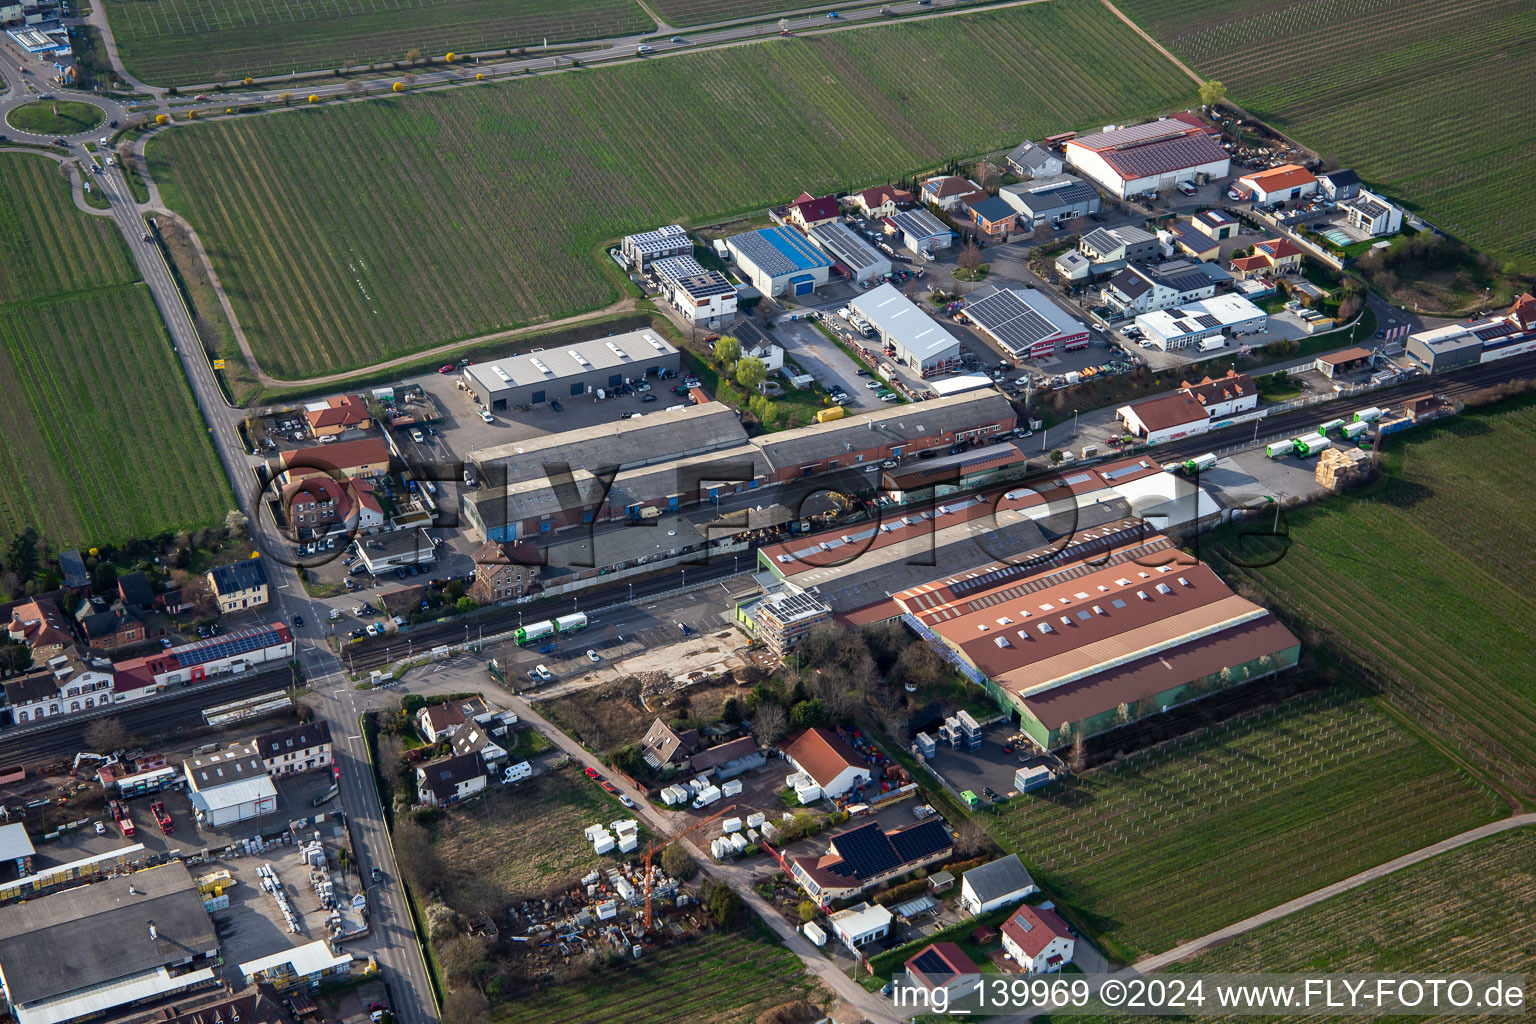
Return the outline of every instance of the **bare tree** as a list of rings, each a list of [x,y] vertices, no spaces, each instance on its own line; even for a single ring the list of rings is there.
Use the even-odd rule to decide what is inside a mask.
[[[1074,737],[1067,760],[1068,765],[1073,772],[1082,772],[1086,766],[1085,737],[1080,730]]]
[[[349,93],[355,96],[363,93],[365,88],[364,84],[360,80],[352,79],[347,82],[346,89]]]
[[[999,168],[990,161],[982,161],[975,166],[976,182],[985,190],[995,194],[1000,185],[1001,173]]]
[[[397,863],[401,871],[416,890],[418,899],[426,899],[441,883],[443,875],[443,865],[426,829],[413,819],[407,818],[399,821],[394,831],[393,839]]]
[[[772,746],[784,736],[788,721],[788,714],[780,704],[769,703],[761,706],[752,718],[752,731],[759,744],[765,746]]]
[[[966,245],[957,256],[957,264],[961,269],[973,270],[982,263],[982,251],[972,242]]]
[[[128,733],[119,718],[112,717],[95,720],[88,725],[84,731],[83,737],[85,745],[92,751],[100,753],[110,753],[123,749],[128,744]]]

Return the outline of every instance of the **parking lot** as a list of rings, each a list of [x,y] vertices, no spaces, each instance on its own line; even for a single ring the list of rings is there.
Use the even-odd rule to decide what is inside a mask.
[[[1017,769],[1038,759],[1040,751],[1032,745],[1015,746],[1012,753],[1004,752],[1009,739],[1018,733],[1017,725],[1004,721],[983,727],[983,744],[976,750],[958,749],[939,743],[928,763],[949,785],[956,795],[969,789],[986,803],[988,790],[1004,798],[1016,793],[1014,779]]]
[[[849,397],[845,407],[851,411],[866,411],[881,407],[882,403],[875,398],[875,390],[866,388],[872,377],[859,374],[860,367],[845,351],[819,331],[809,320],[781,322],[774,333],[775,339],[785,348],[786,360],[794,363],[829,390],[840,385]]]

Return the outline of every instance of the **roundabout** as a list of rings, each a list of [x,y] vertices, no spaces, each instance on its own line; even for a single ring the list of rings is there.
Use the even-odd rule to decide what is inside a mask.
[[[46,137],[67,137],[91,132],[106,122],[106,113],[102,108],[91,103],[69,100],[56,99],[31,101],[19,104],[6,112],[5,119],[7,126],[19,132]]]

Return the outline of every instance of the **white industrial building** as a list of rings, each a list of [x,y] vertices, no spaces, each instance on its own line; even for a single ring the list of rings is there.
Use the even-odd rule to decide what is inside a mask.
[[[490,412],[503,412],[518,405],[537,405],[558,399],[575,397],[656,375],[662,368],[675,372],[681,367],[678,350],[653,330],[644,329],[623,334],[470,365],[463,369],[463,378],[475,401]]]
[[[1227,177],[1231,163],[1213,128],[1191,114],[1182,113],[1145,124],[1111,129],[1070,140],[1064,145],[1067,165],[1120,199],[1169,188],[1183,181],[1195,181],[1202,177],[1212,180]]]
[[[894,917],[890,910],[881,905],[863,902],[830,915],[827,921],[834,934],[851,952],[857,952],[861,947],[885,937],[889,932]]]
[[[195,755],[187,760],[183,765],[190,800],[200,826],[207,828],[217,828],[251,819],[276,811],[277,794],[260,752],[255,744],[246,743],[211,753]]]
[[[691,323],[705,322],[714,323],[736,316],[739,296],[737,289],[724,275],[712,270],[704,270],[699,273],[678,278],[672,282],[671,302]]]
[[[888,230],[900,236],[904,247],[915,254],[947,248],[953,244],[954,233],[946,224],[929,211],[922,209],[899,211],[884,220]]]
[[[828,281],[832,260],[795,229],[782,225],[738,234],[727,239],[727,245],[737,264],[753,286],[766,296],[772,297],[787,293],[793,296],[806,296]]]
[[[1101,210],[1101,199],[1097,191],[1081,179],[1072,175],[1058,174],[1050,177],[1025,181],[1002,187],[998,194],[1019,216],[1023,230],[1032,230],[1050,222],[1060,222],[1097,213]]]
[[[662,258],[692,254],[692,242],[687,233],[680,225],[673,224],[651,231],[624,236],[621,243],[621,252],[633,270],[640,274],[648,269],[652,261]]]
[[[963,875],[959,905],[974,917],[1022,901],[1039,889],[1016,853],[971,869]]]
[[[832,221],[816,225],[808,232],[812,241],[823,250],[855,281],[862,284],[879,279],[891,273],[892,265],[889,259],[862,238],[842,221]]]
[[[958,363],[960,359],[960,341],[891,284],[886,283],[852,300],[849,305],[874,327],[882,344],[893,349],[897,358],[913,369],[921,372],[938,371]]]
[[[1267,325],[1267,314],[1247,299],[1235,294],[1224,294],[1174,308],[1139,314],[1134,321],[1153,345],[1166,351],[1197,346],[1205,350],[1222,346],[1210,343],[1219,338],[1227,339],[1263,332]]]

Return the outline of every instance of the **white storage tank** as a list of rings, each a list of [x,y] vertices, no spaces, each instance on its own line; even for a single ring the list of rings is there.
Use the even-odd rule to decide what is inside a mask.
[[[724,819],[722,826],[723,832],[727,834],[738,832],[742,829],[742,819],[738,817]]]

